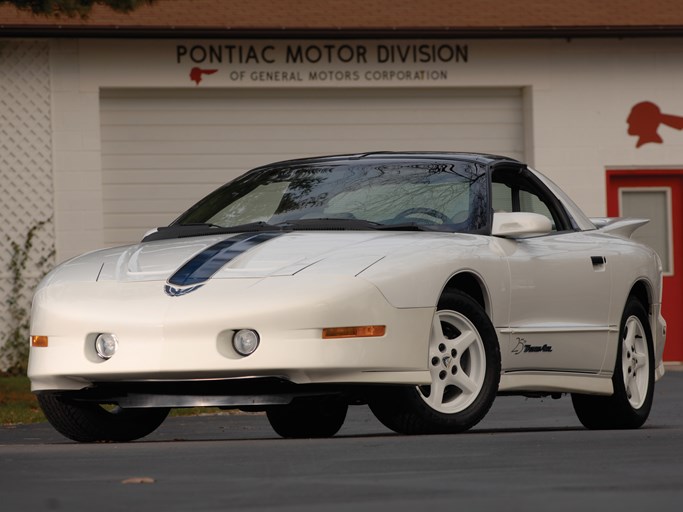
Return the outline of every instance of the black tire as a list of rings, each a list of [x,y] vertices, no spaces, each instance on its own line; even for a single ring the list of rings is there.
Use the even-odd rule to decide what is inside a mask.
[[[317,398],[315,399],[301,399],[287,405],[270,407],[266,412],[268,420],[276,433],[285,438],[321,438],[334,436],[341,428],[345,420],[349,404],[336,399]]]
[[[116,406],[110,410],[104,408],[98,404],[94,403],[72,401],[56,395],[43,393],[38,395],[38,401],[47,419],[56,430],[69,439],[80,442],[126,442],[141,438],[149,434],[159,427],[169,413],[169,408],[125,409]]]
[[[573,407],[581,423],[588,429],[633,429],[641,427],[648,418],[653,402],[655,379],[654,356],[652,336],[646,310],[640,301],[631,296],[626,305],[621,319],[618,349],[612,381],[615,394],[611,396],[602,396],[578,394],[572,394]]]
[[[432,379],[432,386],[396,386],[377,393],[370,399],[370,407],[379,421],[392,430],[404,434],[437,434],[462,432],[476,425],[488,412],[496,396],[500,379],[501,366],[500,347],[495,330],[484,309],[468,295],[458,292],[451,292],[443,295],[438,304],[434,323],[430,336],[428,362]],[[471,339],[469,346],[462,344]],[[458,347],[466,347],[459,352]]]

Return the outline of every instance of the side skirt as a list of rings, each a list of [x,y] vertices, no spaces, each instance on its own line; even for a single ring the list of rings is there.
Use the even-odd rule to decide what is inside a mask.
[[[583,374],[536,372],[516,372],[512,374],[502,374],[498,393],[520,393],[529,392],[538,393],[579,393],[601,395],[613,395],[613,388],[611,375],[587,375]]]

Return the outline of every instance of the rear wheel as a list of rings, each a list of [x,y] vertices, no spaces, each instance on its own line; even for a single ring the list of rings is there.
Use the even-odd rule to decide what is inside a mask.
[[[73,401],[53,394],[38,394],[38,401],[47,419],[56,430],[69,439],[80,442],[125,442],[141,438],[149,434],[159,427],[168,414],[169,408],[133,409],[126,409],[116,406],[110,409],[106,409],[99,404]]]
[[[612,378],[614,391],[612,396],[600,396],[573,394],[572,400],[575,411],[582,424],[589,429],[629,429],[638,428],[644,424],[648,417],[652,406],[654,390],[654,359],[652,338],[647,314],[645,309],[639,301],[631,297],[627,303],[621,321],[619,343],[614,373]]]
[[[384,391],[373,398],[370,403],[371,408],[376,416],[385,426],[399,433],[412,434],[453,433],[467,430],[479,422],[489,410],[497,392],[500,376],[500,350],[495,330],[483,308],[469,296],[458,292],[451,292],[443,296],[437,307],[431,330],[428,352],[428,361],[431,377],[431,385],[415,387],[398,387]]]
[[[267,417],[272,427],[277,434],[285,438],[315,438],[332,437],[339,431],[345,420],[348,408],[348,404],[340,400],[325,398],[317,398],[313,399],[299,399],[290,404],[281,406],[275,406],[267,410]]]

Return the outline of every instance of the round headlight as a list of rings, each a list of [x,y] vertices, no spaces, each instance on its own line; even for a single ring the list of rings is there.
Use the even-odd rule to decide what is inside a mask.
[[[252,354],[258,347],[260,339],[258,334],[256,331],[249,329],[243,329],[236,332],[233,337],[233,348],[241,355],[246,356]]]
[[[103,333],[98,335],[95,341],[95,349],[99,357],[106,360],[111,358],[115,353],[118,347],[118,341],[117,337],[113,334],[107,333]]]

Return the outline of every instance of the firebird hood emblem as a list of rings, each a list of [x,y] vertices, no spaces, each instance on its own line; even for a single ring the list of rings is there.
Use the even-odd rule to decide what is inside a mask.
[[[198,285],[192,286],[184,288],[175,287],[170,285],[165,285],[164,292],[168,295],[174,297],[182,296],[192,292],[202,287],[203,283]]]

